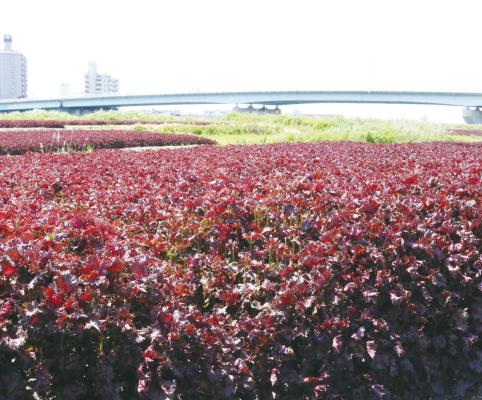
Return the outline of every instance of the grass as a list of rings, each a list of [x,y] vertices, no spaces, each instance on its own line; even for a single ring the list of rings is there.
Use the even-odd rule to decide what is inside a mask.
[[[83,116],[79,119],[94,119],[106,121],[123,120],[130,120],[142,122],[143,124],[125,128],[136,131],[145,130],[169,133],[188,133],[198,135],[216,140],[220,145],[239,144],[258,144],[288,142],[349,141],[356,141],[374,143],[396,143],[441,141],[478,142],[482,141],[482,137],[478,136],[459,135],[451,134],[449,130],[458,128],[471,129],[482,129],[482,125],[440,124],[406,120],[382,120],[338,117],[295,117],[287,115],[265,115],[230,113],[223,117],[201,119],[212,123],[208,125],[192,125],[193,120],[198,122],[198,118],[175,117],[131,111],[102,111]],[[25,113],[18,113],[0,114],[1,119],[53,119],[65,121],[80,118],[64,113],[39,110]],[[163,126],[149,126],[149,122],[165,122]],[[102,128],[111,128],[107,126]]]
[[[336,117],[331,118],[293,117],[282,115],[248,115],[231,113],[216,120],[216,124],[205,126],[192,126],[180,124],[167,124],[161,127],[156,127],[151,129],[161,132],[172,133],[190,133],[213,139],[222,145],[235,144],[258,144],[288,142],[350,141],[356,141],[374,143],[395,143],[443,141],[473,142],[482,140],[480,137],[455,135],[448,131],[456,126],[405,120],[394,120],[390,121]]]

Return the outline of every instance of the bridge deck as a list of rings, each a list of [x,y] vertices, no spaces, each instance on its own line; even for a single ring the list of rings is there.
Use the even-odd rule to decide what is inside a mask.
[[[62,109],[109,108],[129,106],[168,105],[223,104],[238,104],[281,105],[327,103],[365,103],[388,104],[415,104],[472,107],[482,107],[482,93],[423,92],[369,91],[280,91],[276,92],[235,92],[201,93],[161,94],[137,95],[106,95],[69,98],[39,99],[24,99],[0,100],[0,112],[21,111],[36,109]]]

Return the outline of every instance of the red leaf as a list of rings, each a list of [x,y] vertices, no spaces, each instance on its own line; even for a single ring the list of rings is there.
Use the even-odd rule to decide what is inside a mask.
[[[52,295],[51,301],[52,305],[58,308],[58,307],[62,306],[63,302],[62,294],[58,293],[53,296]]]
[[[287,306],[292,305],[296,302],[296,298],[292,291],[287,291],[280,296],[280,301],[283,306]]]
[[[14,266],[12,266],[6,263],[3,263],[2,266],[2,271],[3,275],[7,278],[11,277],[13,275],[17,274],[18,269]]]
[[[121,273],[124,269],[125,265],[119,258],[115,257],[109,261],[107,268],[107,271],[111,273]]]

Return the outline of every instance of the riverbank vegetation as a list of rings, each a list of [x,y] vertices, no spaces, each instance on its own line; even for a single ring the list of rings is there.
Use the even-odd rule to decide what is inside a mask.
[[[33,111],[26,113],[13,113],[0,115],[0,120],[28,119],[33,120],[55,120],[64,122],[66,125],[75,124],[89,123],[109,128],[109,121],[113,125],[130,121],[137,124],[133,127],[126,124],[125,129],[146,130],[167,133],[189,133],[213,139],[222,145],[233,144],[255,144],[334,141],[351,141],[375,143],[397,143],[443,141],[473,142],[482,140],[481,136],[470,134],[473,130],[482,129],[482,126],[444,124],[405,120],[383,120],[352,118],[337,116],[314,117],[282,115],[266,115],[229,113],[222,117],[201,118],[197,117],[177,117],[159,114],[131,111],[102,111],[80,117],[65,113],[46,111]],[[453,130],[464,128],[462,132]]]

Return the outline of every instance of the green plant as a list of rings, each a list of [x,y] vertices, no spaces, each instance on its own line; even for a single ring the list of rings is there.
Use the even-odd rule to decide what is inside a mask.
[[[368,134],[367,132],[366,138],[366,142],[371,143],[376,143],[377,141],[375,136],[370,132]]]
[[[133,127],[133,131],[138,132],[143,132],[149,130],[142,125],[136,125]]]

